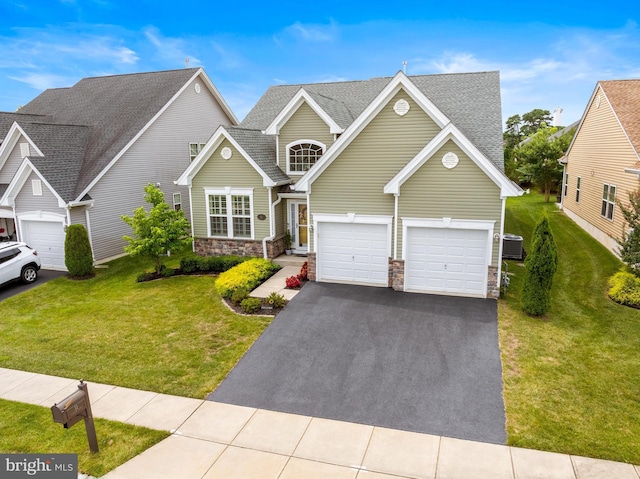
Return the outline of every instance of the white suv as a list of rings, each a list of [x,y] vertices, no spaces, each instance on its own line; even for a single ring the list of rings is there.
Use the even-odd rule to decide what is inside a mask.
[[[21,242],[2,242],[0,245],[0,285],[13,280],[20,279],[25,283],[29,284],[35,282],[41,265],[40,257],[38,257],[37,252],[26,244]]]

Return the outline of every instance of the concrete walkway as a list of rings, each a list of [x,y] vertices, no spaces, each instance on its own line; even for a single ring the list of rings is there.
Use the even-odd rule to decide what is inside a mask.
[[[291,300],[298,292],[298,290],[286,289],[286,279],[291,276],[297,276],[300,272],[302,265],[306,260],[305,256],[283,255],[274,259],[273,262],[282,266],[282,269],[250,293],[250,296],[263,299],[273,292],[283,295],[286,300]]]
[[[173,478],[190,479],[239,478],[248,479],[314,479],[318,478],[347,479],[484,479],[640,479],[640,467],[627,464],[429,435],[211,402],[88,382],[94,416],[169,431],[172,435],[106,475],[105,479]],[[0,398],[49,407],[75,390],[79,381],[63,378],[0,368]]]

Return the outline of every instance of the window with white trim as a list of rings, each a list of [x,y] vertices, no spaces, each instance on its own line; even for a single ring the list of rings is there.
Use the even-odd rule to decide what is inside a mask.
[[[253,189],[236,189],[226,188],[224,189],[216,189],[206,190],[208,215],[209,219],[209,236],[216,237],[241,238],[253,239],[253,226],[252,215],[253,207]]]
[[[579,203],[580,199],[581,183],[581,177],[579,176],[577,177],[576,194],[576,200],[575,198],[576,203]]]
[[[616,186],[607,184],[604,184],[603,191],[601,214],[604,217],[612,221],[613,221],[615,202]]]
[[[309,170],[320,158],[324,154],[325,146],[317,142],[305,141],[300,142],[288,145],[287,150],[287,173],[294,174],[302,174]]]
[[[205,147],[205,143],[194,143],[190,142],[189,145],[190,162],[192,162],[203,148]]]
[[[565,174],[564,183],[564,196],[566,197],[568,194],[569,181],[569,177],[568,173]]]
[[[173,193],[173,206],[175,211],[181,210],[181,193]]]

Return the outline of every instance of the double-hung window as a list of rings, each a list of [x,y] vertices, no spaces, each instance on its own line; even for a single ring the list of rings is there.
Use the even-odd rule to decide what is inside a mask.
[[[192,162],[203,148],[205,147],[205,143],[189,143],[190,162]]]
[[[564,195],[562,195],[566,197],[568,195],[569,177],[568,173],[565,174],[564,183]]]
[[[613,220],[615,202],[616,186],[607,184],[604,184],[603,191],[601,214],[604,217],[610,220]]]
[[[577,177],[576,192],[576,200],[575,198],[576,203],[579,203],[580,199],[581,183],[581,177],[579,176]]]
[[[173,193],[173,206],[175,211],[181,210],[181,193]]]
[[[253,189],[239,189],[225,188],[223,189],[206,189],[205,192],[207,200],[207,211],[209,220],[208,229],[209,236],[214,237],[240,238],[253,239],[254,235],[253,226]]]

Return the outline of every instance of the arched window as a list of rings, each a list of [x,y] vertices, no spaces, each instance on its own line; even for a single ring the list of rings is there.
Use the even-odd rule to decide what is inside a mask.
[[[287,146],[287,173],[302,174],[309,170],[318,160],[324,152],[325,148],[324,144],[304,140]]]

